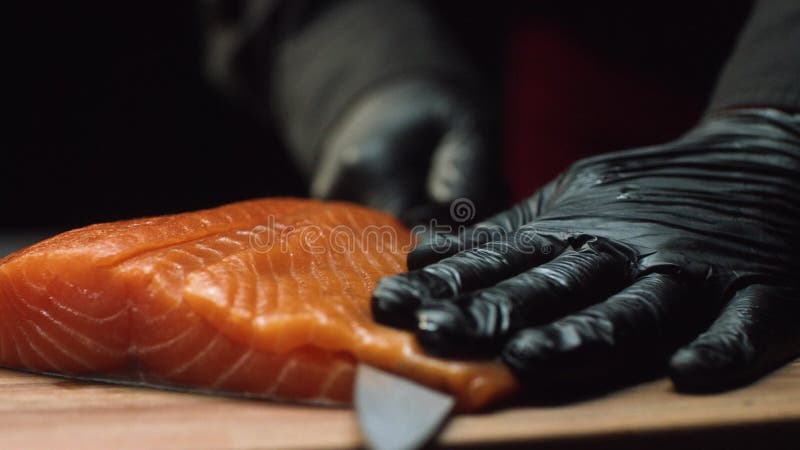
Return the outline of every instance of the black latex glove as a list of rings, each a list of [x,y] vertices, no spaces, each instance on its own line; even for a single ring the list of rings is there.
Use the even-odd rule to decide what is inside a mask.
[[[756,109],[719,113],[676,142],[593,157],[580,161],[528,200],[459,236],[442,236],[419,245],[409,256],[410,273],[382,279],[373,294],[373,314],[379,322],[415,329],[420,343],[431,353],[454,357],[499,355],[528,388],[615,380],[653,363],[668,370],[676,387],[683,390],[717,390],[744,383],[800,354],[800,291],[798,287],[800,212],[800,115]]]
[[[499,195],[495,156],[490,153],[489,126],[476,102],[465,94],[431,81],[414,80],[388,84],[373,89],[351,107],[348,113],[338,121],[326,138],[312,177],[311,193],[314,197],[345,199],[394,213],[409,222],[421,221],[428,214],[426,210],[432,205],[444,205],[458,198],[466,197],[480,206],[495,200]]]

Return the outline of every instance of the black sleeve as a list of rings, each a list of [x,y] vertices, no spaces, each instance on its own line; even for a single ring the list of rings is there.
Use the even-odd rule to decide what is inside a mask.
[[[709,108],[710,111],[740,107],[765,106],[791,111],[800,111],[800,0],[760,0],[756,4],[749,20],[730,59],[723,70]]]
[[[213,1],[208,29],[207,64],[211,79],[246,101],[261,113],[267,113],[303,167],[309,169],[325,134],[347,106],[371,87],[389,80],[410,77],[436,78],[463,89],[476,89],[479,85],[475,69],[452,43],[448,35],[423,3],[418,1],[366,0],[317,1],[311,0],[244,1],[237,11],[218,10],[225,0]]]

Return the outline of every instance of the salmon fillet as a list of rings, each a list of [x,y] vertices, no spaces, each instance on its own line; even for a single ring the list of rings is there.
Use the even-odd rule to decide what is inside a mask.
[[[259,397],[323,403],[344,404],[351,402],[355,365],[359,360],[455,395],[461,411],[475,410],[516,390],[514,378],[501,364],[436,359],[425,355],[409,333],[380,326],[370,318],[370,294],[379,278],[406,270],[405,259],[411,243],[410,232],[388,215],[353,205],[294,199],[262,199],[183,214],[94,225],[59,235],[0,260],[0,366],[40,372]]]

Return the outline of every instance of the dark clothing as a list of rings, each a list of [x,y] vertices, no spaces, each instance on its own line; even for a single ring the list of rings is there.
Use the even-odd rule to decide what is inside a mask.
[[[745,106],[767,106],[793,111],[800,111],[800,2],[793,0],[760,0],[756,4],[752,15],[740,38],[739,43],[722,74],[709,108],[711,110]]]
[[[363,92],[387,80],[415,76],[437,78],[481,96],[495,67],[480,66],[482,61],[458,44],[446,14],[435,14],[443,8],[412,1],[352,0],[332,2],[296,1],[246,2],[239,13],[214,22],[209,42],[211,71],[222,82],[262,108],[268,106],[270,115],[306,170],[313,166],[313,158],[327,130],[346,107]],[[491,5],[506,14],[484,14],[483,22],[462,23],[460,27],[490,41],[501,42],[487,31],[486,21],[500,19],[503,26],[514,22],[514,15],[535,13],[573,18],[577,26],[593,29],[600,37],[589,37],[600,44],[617,36],[624,38],[634,60],[659,61],[652,67],[662,72],[675,72],[675,77],[697,82],[690,89],[707,85],[715,77],[720,61],[706,55],[725,55],[726,36],[718,30],[738,21],[742,2],[713,2],[688,6],[635,6],[635,2],[620,5],[586,6],[587,14],[580,14],[581,6],[554,7],[546,2],[537,9],[503,2]],[[800,2],[789,0],[761,0],[758,4],[720,80],[709,109],[762,105],[791,110],[798,110],[800,86]],[[683,54],[659,55],[659,44],[666,41]],[[240,37],[236,44],[218,37],[233,33]],[[634,13],[651,13],[636,23]],[[706,54],[696,49],[705,46],[717,50]],[[681,27],[677,16],[683,16],[690,27]],[[635,30],[646,36],[636,37]]]
[[[587,116],[609,115],[607,108],[638,104],[616,122],[629,130],[625,117],[636,116],[656,129],[666,123],[665,115],[683,115],[680,128],[670,124],[667,130],[686,129],[701,111],[720,68],[747,13],[748,0],[712,0],[696,2],[645,2],[629,0],[610,2],[502,2],[346,0],[327,2],[306,0],[226,1],[205,0],[206,4],[227,5],[227,9],[212,7],[214,19],[200,26],[193,14],[197,1],[114,3],[89,0],[77,3],[20,3],[11,22],[13,40],[7,69],[11,117],[0,172],[0,202],[5,210],[0,226],[78,226],[94,222],[195,209],[256,196],[307,194],[304,180],[293,169],[282,146],[289,143],[297,160],[309,171],[317,144],[340,113],[365,91],[385,81],[414,74],[431,75],[497,102],[543,105],[540,91],[521,95],[499,89],[511,85],[519,64],[510,63],[507,38],[526,16],[561,23],[588,56],[616,62],[603,73],[621,75],[613,85],[587,71],[577,83],[596,77],[599,89],[623,90],[627,74],[617,68],[645,72],[665,87],[662,97],[635,94],[652,91],[649,84],[628,95],[639,102],[608,102],[609,95],[594,98],[595,84],[570,91],[570,85],[550,92],[546,109],[558,104]],[[776,13],[752,22],[767,23],[743,33],[744,46],[735,53],[759,64],[738,64],[734,56],[714,98],[734,98],[733,91],[766,99],[765,88],[777,104],[797,105],[797,2],[767,1],[764,7]],[[501,124],[525,124],[528,134],[542,143],[541,129],[553,130],[564,114],[538,113],[551,118],[534,128],[527,125],[528,116],[511,107],[512,121],[498,113]],[[240,93],[241,104],[212,94],[202,77],[201,58],[216,72],[214,79]],[[613,139],[597,132],[614,126],[597,123],[577,145],[594,150],[612,149]],[[617,142],[620,148],[663,139],[642,128],[635,142]],[[527,176],[543,164],[515,163]],[[201,34],[210,37],[205,58],[198,47]],[[695,98],[689,108],[674,107],[679,97]],[[562,67],[551,67],[545,75],[555,79]],[[242,110],[263,112],[260,121]],[[672,91],[685,94],[664,104]],[[572,92],[571,101],[558,100],[563,92]],[[524,63],[534,71],[539,60]],[[528,195],[532,190],[519,187],[519,195]],[[755,103],[743,97],[737,103]]]
[[[209,45],[209,72],[223,86],[260,110],[266,107],[288,144],[295,149],[301,164],[307,168],[312,164],[314,153],[325,131],[351,102],[370,87],[391,78],[415,76],[441,78],[455,84],[475,89],[479,84],[473,78],[476,72],[465,60],[429,11],[416,3],[378,0],[325,2],[309,1],[256,1],[246,2],[239,16],[233,20],[211,21]],[[234,45],[224,37],[236,33],[240,40]]]

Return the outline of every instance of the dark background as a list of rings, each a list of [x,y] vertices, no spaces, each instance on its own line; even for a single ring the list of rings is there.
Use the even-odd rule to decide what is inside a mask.
[[[304,183],[268,126],[216,94],[203,80],[200,25],[195,1],[156,1],[17,2],[20,9],[9,15],[11,43],[5,62],[7,127],[0,174],[1,229],[66,228],[102,221],[196,209],[236,200],[269,195],[304,195]],[[747,1],[671,2],[514,2],[442,2],[434,6],[497,86],[505,85],[497,100],[506,102],[502,148],[529,156],[505,158],[523,162],[509,175],[524,195],[539,182],[530,177],[531,159],[546,152],[527,151],[543,141],[563,159],[668,138],[684,130],[699,117],[719,67],[726,57],[747,10]],[[563,125],[531,124],[529,118],[538,115]],[[555,24],[555,32],[539,32],[542,21]],[[566,58],[557,51],[547,59],[541,52],[568,48]],[[522,44],[508,43],[516,37]]]
[[[267,195],[302,194],[302,184],[271,134],[244,112],[222,99],[204,82],[201,65],[200,32],[194,1],[132,2],[79,1],[75,2],[25,2],[16,18],[12,61],[3,65],[11,75],[11,145],[6,147],[0,174],[0,197],[4,211],[0,227],[46,226],[69,227],[113,219],[195,209],[241,199]]]

